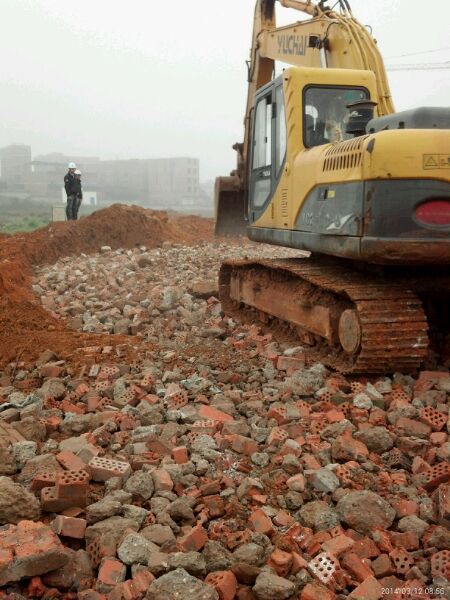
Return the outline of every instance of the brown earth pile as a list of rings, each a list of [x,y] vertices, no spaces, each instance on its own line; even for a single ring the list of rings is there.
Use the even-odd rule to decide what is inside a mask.
[[[102,336],[78,334],[68,330],[44,310],[31,291],[32,270],[34,266],[54,262],[64,256],[98,252],[102,246],[109,246],[114,249],[134,247],[144,245],[150,248],[159,246],[166,242],[189,244],[213,239],[213,220],[192,216],[169,215],[164,211],[153,211],[134,206],[114,205],[74,222],[51,223],[46,227],[30,233],[23,233],[0,238],[0,365],[15,359],[27,360],[34,358],[48,346],[66,358],[78,347],[101,344],[113,345],[124,342],[119,336],[113,341]]]

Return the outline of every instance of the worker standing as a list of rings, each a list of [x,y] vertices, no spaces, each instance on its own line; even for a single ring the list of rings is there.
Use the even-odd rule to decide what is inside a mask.
[[[68,171],[64,178],[64,184],[67,197],[66,214],[67,220],[73,220],[72,214],[76,196],[75,193],[75,177],[76,165],[74,162],[70,162],[68,166]]]
[[[80,206],[82,202],[82,192],[81,175],[81,171],[77,169],[74,173],[75,178],[74,187],[75,197],[72,208],[72,220],[78,220],[78,213]]]

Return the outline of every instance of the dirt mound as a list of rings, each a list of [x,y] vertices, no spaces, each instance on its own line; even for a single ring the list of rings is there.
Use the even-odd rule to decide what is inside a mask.
[[[30,233],[24,233],[0,237],[0,365],[20,357],[24,360],[33,359],[48,347],[64,356],[69,356],[74,349],[88,345],[112,345],[123,343],[124,339],[92,335],[81,335],[67,330],[44,310],[31,291],[32,266],[54,262],[62,257],[82,253],[95,253],[103,246],[109,246],[115,249],[144,245],[150,248],[159,246],[166,242],[189,244],[211,240],[213,236],[213,220],[191,216],[169,215],[164,211],[153,211],[134,206],[114,205],[74,222],[52,223],[46,227]]]

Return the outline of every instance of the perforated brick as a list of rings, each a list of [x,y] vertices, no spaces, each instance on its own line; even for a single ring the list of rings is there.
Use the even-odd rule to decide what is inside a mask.
[[[155,382],[154,378],[151,373],[146,373],[142,378],[140,382],[141,387],[145,389],[148,393],[154,386]]]
[[[112,379],[117,377],[120,375],[120,371],[118,367],[113,365],[104,365],[103,367],[102,365],[100,372],[99,377],[107,379]]]
[[[165,401],[168,408],[173,409],[179,409],[188,404],[188,396],[186,390],[180,390],[165,397]]]
[[[270,445],[274,444],[277,445],[286,440],[289,436],[287,432],[279,427],[274,427],[268,437],[267,443]]]
[[[110,381],[105,380],[103,381],[99,381],[95,383],[94,387],[96,391],[101,392],[105,392],[111,389],[112,385]]]
[[[425,490],[432,490],[439,486],[440,484],[445,483],[450,480],[450,463],[446,462],[440,462],[432,467],[420,476],[423,477]]]
[[[68,471],[58,474],[56,478],[56,494],[59,499],[74,499],[86,501],[86,497],[90,476],[85,470],[80,470],[78,471]]]
[[[360,382],[354,381],[350,383],[351,388],[351,392],[354,394],[359,394],[364,392],[365,390],[365,385]]]
[[[435,432],[441,431],[447,423],[448,415],[444,414],[429,406],[427,406],[420,411],[420,417],[421,421],[425,423],[431,427]]]
[[[32,491],[39,491],[47,487],[51,487],[55,486],[56,480],[56,472],[39,472],[33,479],[31,486]]]
[[[392,396],[393,400],[402,403],[408,403],[410,402],[410,398],[409,396],[403,389],[399,388],[396,388],[392,390]]]
[[[392,551],[389,555],[393,562],[395,567],[396,572],[400,575],[405,575],[411,568],[414,564],[414,558],[407,552],[404,549],[400,548]]]
[[[436,553],[431,557],[431,571],[434,578],[442,577],[450,581],[450,550],[443,550]]]
[[[327,552],[322,552],[308,563],[308,569],[320,582],[326,585],[333,583],[335,573],[339,568],[339,561],[335,556]]]
[[[128,405],[133,405],[137,404],[137,399],[135,391],[131,388],[126,390],[117,398],[112,401],[112,405],[118,408],[122,408]]]
[[[119,461],[102,457],[94,457],[88,464],[89,469],[93,480],[99,482],[104,482],[113,477],[127,478],[131,472],[131,467],[129,463]]]

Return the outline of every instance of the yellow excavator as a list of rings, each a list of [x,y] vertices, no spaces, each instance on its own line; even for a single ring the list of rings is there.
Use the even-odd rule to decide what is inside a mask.
[[[216,234],[220,236],[246,233],[250,240],[308,251],[310,256],[288,259],[227,261],[222,265],[219,278],[220,297],[226,313],[290,330],[323,362],[344,372],[410,372],[419,368],[429,353],[430,339],[439,351],[450,336],[450,108],[421,108],[395,113],[383,61],[371,32],[353,17],[348,0],[336,0],[333,11],[322,1],[278,0],[281,5],[308,15],[289,26],[276,27],[276,0],[257,0],[251,54],[248,64],[248,98],[244,122],[245,140],[233,147],[237,152],[237,169],[228,177],[217,177],[215,188]],[[288,65],[279,76],[275,76],[275,61]]]

